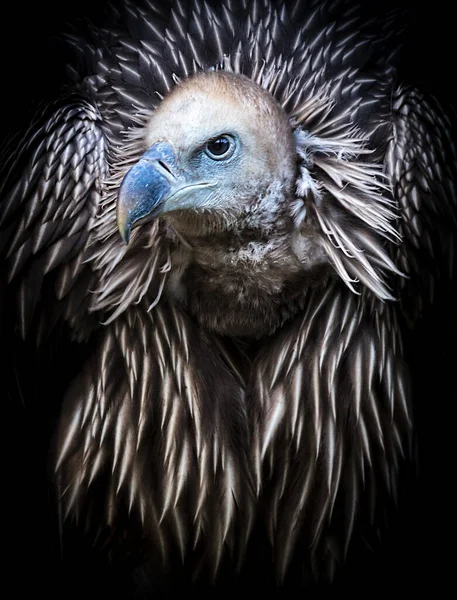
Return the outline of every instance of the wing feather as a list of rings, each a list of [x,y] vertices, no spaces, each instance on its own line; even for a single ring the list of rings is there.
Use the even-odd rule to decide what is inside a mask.
[[[389,175],[394,196],[401,211],[399,230],[404,242],[396,248],[396,262],[399,268],[407,274],[407,278],[398,279],[400,297],[404,313],[412,322],[418,317],[426,303],[433,301],[435,287],[439,279],[444,280],[455,276],[455,233],[457,225],[457,154],[455,144],[455,119],[451,113],[445,110],[435,98],[426,95],[411,87],[399,87],[393,98],[393,130],[386,157],[386,169]]]
[[[308,563],[330,568],[333,562],[328,553],[344,556],[355,528],[368,532],[373,522],[381,523],[385,508],[389,505],[405,458],[411,459],[408,452],[412,431],[408,393],[404,395],[408,382],[408,374],[403,360],[394,306],[368,297],[367,292],[357,297],[340,282],[330,284],[327,290],[317,289],[307,295],[305,311],[260,351],[252,369],[265,384],[251,392],[254,397],[252,421],[257,423],[253,448],[253,463],[261,465],[259,486],[268,504],[266,514],[280,580],[285,575],[291,556],[302,555],[305,570]],[[347,309],[355,317],[350,320],[343,318]],[[373,519],[372,512],[380,518]]]
[[[101,197],[103,181],[107,174],[107,145],[101,128],[100,117],[95,108],[83,99],[69,97],[65,101],[48,108],[36,121],[9,157],[1,187],[0,224],[6,276],[17,303],[18,325],[21,336],[25,336],[36,314],[38,319],[46,318],[45,314],[60,310],[55,307],[66,296],[65,318],[74,330],[75,337],[86,335],[88,322],[81,323],[80,316],[88,312],[89,299],[87,293],[91,276],[89,267],[85,262],[92,229]],[[84,280],[83,286],[77,284]]]
[[[167,544],[191,561],[202,560],[213,575],[217,570],[221,559],[228,549],[241,561],[251,528],[254,510],[254,488],[248,462],[249,442],[244,389],[222,360],[217,358],[219,348],[198,329],[184,314],[162,301],[151,314],[144,302],[129,309],[100,331],[96,347],[67,393],[58,432],[55,465],[65,492],[61,499],[65,513],[74,512],[89,514],[88,503],[99,502],[98,509],[88,526],[96,524],[101,530],[120,519],[126,511],[143,522],[144,536],[149,540],[167,540]],[[87,493],[99,488],[102,480],[115,495],[110,501],[110,492]],[[181,341],[185,335],[189,341],[190,355]],[[165,560],[158,542],[159,560]],[[191,548],[197,548],[196,556],[189,556]]]

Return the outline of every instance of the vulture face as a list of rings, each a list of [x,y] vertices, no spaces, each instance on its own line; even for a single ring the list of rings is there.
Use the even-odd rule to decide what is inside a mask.
[[[145,139],[148,148],[136,166],[129,171],[122,184],[118,202],[118,225],[124,240],[128,242],[131,229],[140,223],[165,214],[176,230],[186,236],[199,237],[218,231],[228,230],[239,231],[250,227],[257,229],[276,216],[285,197],[290,194],[295,173],[296,154],[293,134],[286,116],[271,95],[243,76],[224,73],[206,72],[189,79],[180,85],[160,105],[148,123]]]

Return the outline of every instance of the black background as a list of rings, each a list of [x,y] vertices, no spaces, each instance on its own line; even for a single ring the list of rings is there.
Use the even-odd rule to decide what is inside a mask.
[[[410,501],[401,514],[405,524],[399,537],[389,540],[386,556],[381,557],[374,569],[356,573],[348,587],[334,586],[334,596],[344,589],[373,596],[389,593],[410,596],[419,593],[441,597],[452,580],[455,531],[455,470],[454,429],[457,394],[457,336],[456,297],[447,291],[408,339],[406,348],[416,384],[417,412],[420,452],[420,486],[413,488]],[[2,494],[7,506],[3,511],[3,550],[8,557],[5,590],[12,589],[6,596],[29,597],[41,592],[48,597],[71,597],[83,593],[88,597],[128,597],[110,572],[111,584],[90,584],[100,566],[96,563],[68,565],[64,568],[60,561],[54,521],[49,516],[50,493],[43,483],[48,480],[41,461],[55,417],[44,396],[39,406],[12,405],[7,395],[4,399],[2,426],[4,449]],[[105,2],[82,0],[71,3],[56,3],[48,0],[27,5],[20,3],[3,3],[1,11],[1,95],[0,132],[3,140],[28,123],[38,101],[53,97],[65,78],[64,69],[65,57],[55,39],[66,23],[88,16],[96,22],[101,21]],[[442,0],[419,3],[403,0],[389,5],[401,5],[412,9],[410,31],[405,33],[401,69],[402,79],[415,82],[455,105],[454,90],[456,74],[456,38],[452,4]],[[371,2],[374,14],[388,2]],[[261,581],[247,582],[263,593]],[[322,593],[327,597],[331,590]]]

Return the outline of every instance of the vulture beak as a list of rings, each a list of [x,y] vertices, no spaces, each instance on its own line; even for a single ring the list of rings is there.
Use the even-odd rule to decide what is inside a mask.
[[[153,218],[162,212],[161,208],[165,198],[169,195],[173,182],[176,178],[176,157],[172,146],[166,142],[159,142],[150,147],[141,157],[139,161],[126,174],[121,184],[117,202],[117,225],[124,243],[128,244],[133,226],[145,218]]]
[[[179,167],[175,151],[169,142],[161,141],[151,146],[141,157],[138,162],[127,172],[120,186],[117,203],[117,225],[124,243],[128,244],[131,232],[134,227],[151,219],[172,211],[185,208],[197,208],[198,200],[195,191],[215,185],[204,181],[192,181],[192,175]]]

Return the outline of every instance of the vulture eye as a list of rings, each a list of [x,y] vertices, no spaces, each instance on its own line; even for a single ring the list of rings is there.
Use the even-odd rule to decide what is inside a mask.
[[[229,137],[225,135],[222,135],[210,141],[206,144],[205,151],[210,158],[214,160],[221,160],[229,158],[233,153],[235,146],[234,141]]]

